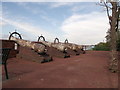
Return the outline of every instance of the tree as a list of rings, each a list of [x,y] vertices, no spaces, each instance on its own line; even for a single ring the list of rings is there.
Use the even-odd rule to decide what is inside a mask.
[[[111,57],[112,57],[110,62],[109,69],[110,70],[112,71],[110,72],[117,72],[118,70],[118,65],[117,50],[117,41],[116,43],[117,39],[117,35],[118,25],[119,20],[117,19],[119,19],[120,9],[118,5],[118,2],[112,2],[112,0],[108,0],[106,3],[104,0],[101,0],[101,3],[103,3],[99,5],[104,6],[105,6],[107,11],[107,15],[109,19],[110,29],[109,33],[110,32],[109,34],[111,35],[109,35],[110,39],[111,55]]]
[[[102,51],[109,51],[110,50],[109,47],[108,43],[101,42],[96,45],[95,46],[93,49],[93,50]]]

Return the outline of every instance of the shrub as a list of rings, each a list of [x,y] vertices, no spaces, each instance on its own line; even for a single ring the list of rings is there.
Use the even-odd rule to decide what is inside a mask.
[[[93,49],[93,50],[102,51],[109,51],[110,49],[109,44],[107,43],[101,42],[96,45],[95,46]]]

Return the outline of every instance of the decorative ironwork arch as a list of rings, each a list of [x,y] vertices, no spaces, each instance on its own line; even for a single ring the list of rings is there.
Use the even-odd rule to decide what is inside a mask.
[[[11,37],[14,35],[18,35],[19,39],[22,39],[21,33],[20,35],[19,33],[15,31],[16,32],[10,33],[9,40],[11,40]],[[21,46],[17,43],[15,43],[14,49],[19,51],[19,46]]]
[[[41,36],[38,37],[38,42],[42,39],[44,41],[45,41],[45,37],[41,35]]]
[[[59,43],[59,39],[57,38],[55,38],[54,43]]]
[[[68,39],[66,39],[64,43],[67,44],[68,43]]]
[[[16,32],[11,33],[9,37],[9,40],[11,40],[11,38],[14,34],[19,36],[20,39],[22,39],[21,34],[19,34],[19,33],[15,31]]]

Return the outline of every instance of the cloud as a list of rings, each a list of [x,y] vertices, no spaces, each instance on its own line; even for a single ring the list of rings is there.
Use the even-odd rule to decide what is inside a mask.
[[[25,9],[34,14],[46,14],[46,12],[39,8],[39,6],[37,6],[37,4],[39,5],[39,3],[34,3],[36,4],[36,6],[32,7],[31,8],[30,2],[16,2],[17,5],[18,3],[18,5],[23,7]],[[33,4],[33,3],[32,2],[32,4]]]
[[[88,6],[85,4],[83,5],[77,5],[71,8],[71,10],[73,13],[76,12],[80,12],[86,10],[87,10]],[[90,5],[89,8],[91,7]]]
[[[2,2],[97,2],[95,1],[99,2],[99,0],[5,0]]]
[[[31,40],[36,40],[36,36],[37,37],[42,34],[43,35],[47,37],[49,39],[47,40],[53,41],[53,39],[55,35],[53,35],[53,34],[46,31],[47,30],[41,29],[41,28],[29,23],[24,22],[20,22],[14,21],[8,19],[2,18],[0,18],[1,19],[5,22],[19,29],[21,30],[19,31],[23,31],[27,33],[26,34],[27,36],[26,37],[30,36],[29,37],[29,40],[33,39]],[[35,37],[30,37],[33,36]],[[23,36],[23,38],[24,38],[24,37]],[[27,38],[27,39],[28,39],[28,38]]]
[[[4,34],[0,33],[0,38],[4,39],[8,39],[8,35],[6,34],[2,35]]]
[[[50,24],[54,25],[52,26],[57,26],[57,22],[59,22],[53,18],[48,17],[50,16],[41,15],[42,20],[43,19]]]
[[[107,31],[109,27],[108,21],[106,15],[104,13],[96,12],[92,12],[92,13],[80,15],[81,14],[75,14],[66,19],[63,23],[61,27],[61,28],[63,31],[63,32],[67,33],[63,36],[65,37],[69,38],[67,39],[74,43],[83,44],[95,44],[101,41],[103,41]]]
[[[74,3],[66,2],[55,2],[50,5],[51,8],[55,8],[68,5],[69,6],[73,4]]]
[[[4,26],[8,23],[6,23],[2,21],[0,21],[0,27]]]
[[[76,6],[72,8],[73,13],[74,12],[79,11],[79,9],[82,9],[80,7]]]

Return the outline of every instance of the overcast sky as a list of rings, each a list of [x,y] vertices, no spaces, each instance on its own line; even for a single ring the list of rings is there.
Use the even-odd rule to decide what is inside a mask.
[[[4,38],[8,38],[9,34],[9,32],[11,32],[15,31],[15,29],[21,34],[24,39],[31,40],[32,42],[32,40],[36,41],[39,35],[40,37],[41,33],[46,39],[48,41],[52,41],[57,37],[59,38],[61,42],[65,42],[63,41],[67,38],[69,41],[70,42],[78,44],[97,44],[97,43],[102,41],[105,40],[106,33],[109,27],[108,19],[104,8],[98,5],[96,5],[96,2],[2,2],[2,16],[0,16],[0,19],[3,21],[0,23],[0,27],[2,27],[2,37]]]

